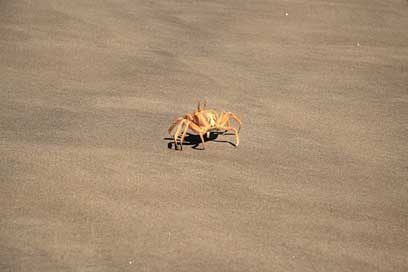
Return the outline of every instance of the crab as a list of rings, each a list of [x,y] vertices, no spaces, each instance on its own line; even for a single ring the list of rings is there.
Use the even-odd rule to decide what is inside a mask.
[[[233,131],[236,137],[235,146],[236,148],[239,144],[239,133],[241,126],[241,120],[237,116],[237,115],[231,112],[221,112],[219,115],[216,110],[206,108],[206,102],[204,102],[202,107],[200,102],[198,102],[196,110],[192,113],[188,113],[183,116],[178,118],[172,122],[167,132],[171,135],[174,128],[176,128],[176,132],[173,136],[176,151],[179,144],[181,151],[182,149],[183,142],[188,130],[199,134],[202,144],[202,149],[205,149],[204,135],[214,131],[218,132],[222,131],[224,133],[228,131]],[[238,128],[232,127],[230,120],[233,119],[238,124]],[[181,138],[179,139],[180,134]]]

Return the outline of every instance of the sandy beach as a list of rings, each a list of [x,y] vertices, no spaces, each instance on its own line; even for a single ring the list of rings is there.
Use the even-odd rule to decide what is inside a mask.
[[[84,272],[107,271],[297,271],[308,272],[383,271],[408,272],[408,4],[405,0],[378,1],[272,0],[150,1],[146,0],[62,1],[2,0],[0,8],[0,271],[79,271]],[[206,99],[215,110],[235,112],[242,119],[241,144],[234,148],[234,135],[221,135],[206,142],[206,149],[194,148],[195,136],[190,135],[182,151],[174,151],[167,130],[172,120],[194,110],[197,102]]]

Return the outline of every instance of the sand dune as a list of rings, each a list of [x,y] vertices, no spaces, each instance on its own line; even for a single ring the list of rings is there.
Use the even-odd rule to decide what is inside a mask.
[[[408,3],[402,0],[386,1],[330,1],[326,0],[266,1],[128,1],[46,1],[0,1],[0,271],[408,271],[408,146]],[[240,147],[233,148],[234,137],[225,135],[208,142],[205,152],[186,144],[183,153],[168,148],[167,127],[173,119],[194,109],[196,100],[207,99],[210,107],[235,112],[243,121]]]

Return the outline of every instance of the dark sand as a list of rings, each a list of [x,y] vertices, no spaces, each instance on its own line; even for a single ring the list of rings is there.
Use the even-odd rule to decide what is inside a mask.
[[[79,1],[24,1],[0,0],[0,271],[347,271],[408,271],[408,1],[331,0],[257,1],[224,0],[208,1]],[[173,119],[194,109],[196,101],[205,97],[213,108],[236,112],[243,120],[240,146],[235,148],[227,142],[235,140],[233,136],[219,136],[216,141],[207,141],[207,150],[200,151],[187,144],[182,153],[167,148],[167,127]]]

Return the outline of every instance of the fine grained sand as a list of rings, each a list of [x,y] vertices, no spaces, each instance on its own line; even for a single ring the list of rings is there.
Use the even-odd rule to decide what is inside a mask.
[[[304,0],[251,1],[229,0],[195,1],[73,1],[13,1],[2,0],[0,7],[0,271],[408,271],[408,2],[403,0],[386,1]],[[194,109],[196,101],[204,97],[214,109],[234,111],[242,118],[241,145],[236,149],[227,142],[234,141],[234,136],[219,136],[216,141],[208,141],[205,152],[186,145],[182,153],[167,148],[166,129],[173,119]]]

